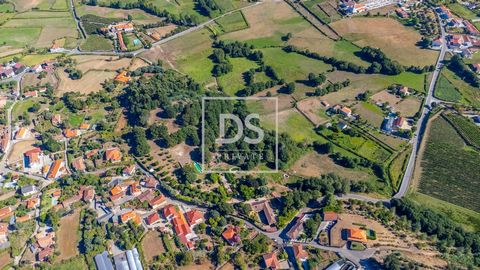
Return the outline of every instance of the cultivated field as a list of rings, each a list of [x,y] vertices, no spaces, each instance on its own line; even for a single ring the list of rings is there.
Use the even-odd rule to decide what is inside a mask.
[[[360,102],[353,107],[353,111],[358,114],[359,114],[362,120],[366,120],[368,123],[374,127],[380,127],[382,123],[384,118],[383,111],[377,106],[376,105],[365,102]]]
[[[387,103],[397,112],[402,116],[407,117],[412,117],[420,110],[421,102],[418,98],[414,97],[401,98],[401,97],[391,94],[384,90],[372,96],[371,99],[376,102]]]
[[[419,186],[420,192],[431,196],[475,211],[480,212],[480,202],[477,198],[476,189],[471,188],[480,185],[477,168],[480,161],[480,153],[470,148],[466,148],[464,140],[460,137],[453,127],[442,117],[438,117],[432,122],[421,164],[422,170]]]
[[[392,18],[376,17],[377,18],[353,17],[334,22],[331,25],[340,35],[353,42],[361,47],[368,46],[376,47],[382,49],[388,56],[404,65],[410,65],[423,66],[428,64],[434,64],[436,60],[438,52],[418,48],[415,44],[421,39],[421,35],[412,29],[405,27],[396,20]]]
[[[290,174],[298,175],[306,177],[318,177],[325,174],[334,173],[343,178],[348,179],[354,181],[367,181],[376,178],[369,174],[369,173],[358,170],[350,169],[343,167],[334,163],[333,160],[326,155],[321,155],[315,152],[310,152],[305,155],[295,162],[288,172]]]
[[[61,219],[60,220],[60,224],[57,235],[58,249],[60,251],[60,255],[56,258],[58,262],[69,259],[79,254],[78,247],[78,233],[80,214],[80,209],[76,209],[74,213]]]
[[[453,102],[457,102],[461,100],[462,96],[460,92],[456,88],[444,75],[441,75],[438,80],[434,93],[435,97],[436,97],[442,100]]]
[[[44,84],[49,83],[54,87],[55,87],[57,83],[57,81],[52,71],[44,78],[38,79],[38,74],[32,73],[26,73],[23,77],[21,81],[22,88],[23,88],[27,86],[46,85]]]
[[[122,58],[114,56],[107,56],[85,55],[80,56],[74,56],[71,58],[77,61],[76,68],[80,70],[85,73],[91,70],[114,71],[118,69],[123,69],[127,68],[130,64],[131,60],[130,58]]]
[[[308,98],[301,101],[296,104],[297,109],[303,113],[307,118],[317,126],[323,124],[324,124],[329,121],[329,118],[324,113],[327,108],[321,104],[321,100],[319,98],[315,98],[311,97],[313,98]]]
[[[59,85],[57,89],[56,95],[61,96],[67,92],[78,92],[84,94],[88,94],[102,89],[102,84],[105,80],[114,78],[117,72],[105,71],[97,71],[91,70],[84,74],[81,79],[77,80],[71,80],[65,72],[61,71],[57,72],[60,79]]]
[[[132,17],[132,21],[137,24],[146,24],[161,21],[161,18],[147,13],[139,9],[116,9],[105,7],[85,5],[80,5],[82,6],[77,7],[77,12],[79,17],[86,15],[95,15],[101,17],[112,19],[126,19],[129,15]]]

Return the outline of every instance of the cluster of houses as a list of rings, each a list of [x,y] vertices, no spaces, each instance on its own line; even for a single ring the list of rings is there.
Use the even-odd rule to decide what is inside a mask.
[[[106,35],[111,37],[116,40],[117,40],[118,44],[118,48],[122,51],[127,51],[127,47],[125,44],[124,38],[123,37],[123,33],[129,33],[134,31],[135,30],[134,26],[132,22],[119,22],[121,23],[111,24],[107,27],[101,29],[102,32]]]
[[[329,103],[325,101],[321,101],[321,104],[325,107],[327,108],[327,113],[338,114],[344,117],[350,118],[351,116],[352,118],[352,110],[347,106],[339,104],[337,104],[332,107],[331,107]]]
[[[7,79],[12,77],[24,71],[26,67],[19,63],[13,62],[14,61],[10,62],[9,62],[4,65],[0,65],[0,79]]]

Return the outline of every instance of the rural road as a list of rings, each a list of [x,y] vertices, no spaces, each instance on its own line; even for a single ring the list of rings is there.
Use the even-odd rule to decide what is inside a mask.
[[[439,56],[437,60],[436,66],[434,71],[432,75],[432,80],[431,80],[421,116],[417,123],[417,129],[414,134],[412,141],[413,146],[412,151],[404,175],[401,185],[397,193],[392,198],[400,198],[404,197],[410,185],[411,180],[412,180],[415,167],[416,159],[418,152],[426,126],[432,106],[432,102],[439,102],[434,96],[434,92],[437,81],[443,65],[443,61],[445,57],[447,51],[446,40],[446,35],[444,27],[440,22],[441,36],[443,41]],[[441,23],[441,21],[437,14],[438,19]]]

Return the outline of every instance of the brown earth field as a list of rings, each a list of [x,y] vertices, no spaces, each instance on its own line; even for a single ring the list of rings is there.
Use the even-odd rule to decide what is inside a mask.
[[[317,98],[307,98],[297,103],[297,109],[303,113],[312,122],[316,125],[320,125],[325,123],[329,121],[329,119],[324,117],[320,116],[318,112],[321,111],[325,111],[327,108],[321,104],[321,100]]]
[[[22,88],[29,86],[44,85],[49,82],[54,88],[57,84],[58,82],[52,70],[52,72],[47,73],[46,78],[38,79],[38,74],[32,73],[25,73],[23,77],[22,76],[21,84]]]
[[[22,159],[23,157],[23,153],[28,150],[33,149],[36,142],[37,141],[31,140],[27,140],[29,141],[21,141],[14,144],[12,150],[9,155],[7,159],[8,163],[15,162]]]
[[[371,99],[376,102],[384,102],[382,103],[388,102],[390,106],[392,106],[395,110],[395,111],[400,113],[400,115],[407,117],[411,117],[415,115],[415,113],[419,111],[422,103],[420,99],[413,97],[402,98],[398,96],[391,94],[384,90],[372,96]]]
[[[93,71],[91,70],[84,74],[81,79],[77,80],[71,80],[66,73],[62,71],[58,71],[57,73],[60,79],[59,85],[57,89],[57,96],[61,96],[65,93],[70,92],[78,92],[82,94],[88,94],[102,89],[102,84],[105,80],[114,78],[117,73],[109,71]]]
[[[2,269],[6,266],[12,262],[12,258],[10,257],[9,252],[5,252],[7,251],[0,253],[0,268]]]
[[[321,155],[315,152],[310,152],[305,155],[296,161],[290,169],[289,173],[303,176],[308,177],[318,177],[322,175],[330,173],[334,173],[344,178],[356,181],[367,180],[372,178],[370,174],[358,170],[348,169],[334,163],[332,159],[327,156],[329,155]]]
[[[118,69],[122,69],[126,68],[130,65],[131,59],[127,58],[123,58],[107,56],[97,56],[89,55],[87,56],[73,56],[72,58],[77,61],[76,68],[80,70],[85,73],[91,70],[103,70],[114,71]]]
[[[73,214],[64,217],[60,220],[60,224],[57,235],[58,249],[60,251],[60,255],[56,258],[57,262],[69,259],[79,254],[78,246],[78,234],[80,214],[80,209],[76,209]]]
[[[340,20],[330,24],[340,35],[361,47],[370,46],[379,48],[391,58],[398,61],[404,65],[409,65],[422,66],[435,63],[438,53],[431,50],[421,49],[414,44],[421,40],[421,35],[414,30],[406,27],[396,20],[392,18],[378,17],[373,18],[359,17],[353,17]]]
[[[149,231],[145,236],[142,242],[142,250],[144,251],[144,255],[147,262],[152,262],[156,256],[157,256],[165,252],[165,248],[163,242],[163,241],[159,233],[155,231]]]

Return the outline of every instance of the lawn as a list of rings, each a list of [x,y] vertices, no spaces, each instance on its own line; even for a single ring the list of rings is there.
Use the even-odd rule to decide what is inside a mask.
[[[189,56],[177,62],[180,71],[187,74],[192,77],[195,81],[204,85],[208,84],[214,80],[212,76],[212,70],[214,66],[213,62],[211,61],[209,57],[212,53],[212,48],[206,50]]]
[[[478,164],[480,164],[480,153],[470,148],[466,148],[464,141],[450,124],[443,117],[439,117],[432,121],[430,131],[421,163],[422,170],[422,174],[420,178],[419,189],[420,192],[436,198],[476,211],[480,211],[480,201],[478,198],[477,189],[471,187],[480,187],[480,180],[478,176]]]
[[[91,51],[109,51],[114,49],[112,42],[102,36],[96,35],[89,35],[85,41],[80,46],[82,50]]]
[[[355,112],[359,114],[362,120],[366,120],[368,123],[374,127],[380,127],[382,123],[384,118],[384,114],[382,110],[377,106],[374,104],[366,102],[360,102],[359,104],[354,107],[353,108]]]
[[[69,123],[71,127],[78,127],[83,123],[84,117],[83,115],[77,114],[71,114],[68,119],[68,123]]]
[[[408,195],[407,198],[408,198],[420,204],[433,210],[444,214],[454,221],[462,225],[466,229],[470,231],[480,231],[480,215],[479,213],[466,208],[461,207],[454,204],[449,203],[421,193],[415,192]]]
[[[223,31],[223,32],[227,33],[236,31],[248,28],[248,24],[245,20],[243,13],[240,10],[229,15],[223,17],[215,21],[222,27]]]
[[[458,90],[445,76],[441,75],[437,83],[435,91],[435,97],[436,97],[443,100],[453,102],[459,102],[462,98],[462,96]]]
[[[55,264],[48,269],[55,270],[79,270],[88,269],[88,266],[85,261],[83,256],[77,256],[77,257],[70,259],[71,260],[60,262],[62,263]]]
[[[243,73],[249,70],[249,69],[259,67],[256,63],[245,58],[229,58],[229,60],[233,66],[233,70],[225,75],[218,77],[218,81],[219,85],[223,87],[225,93],[229,95],[234,96],[237,92],[245,87],[245,83],[243,77]]]
[[[28,108],[32,107],[35,103],[39,102],[39,99],[37,98],[30,98],[18,102],[15,104],[12,110],[12,117],[14,121],[20,117],[24,112],[28,112]]]
[[[309,58],[299,54],[295,53],[287,53],[280,48],[269,48],[265,49],[261,49],[264,56],[264,61],[266,65],[271,65],[281,78],[288,82],[299,80],[306,80],[310,72],[318,74],[323,73],[330,69],[331,66],[321,61]]]

